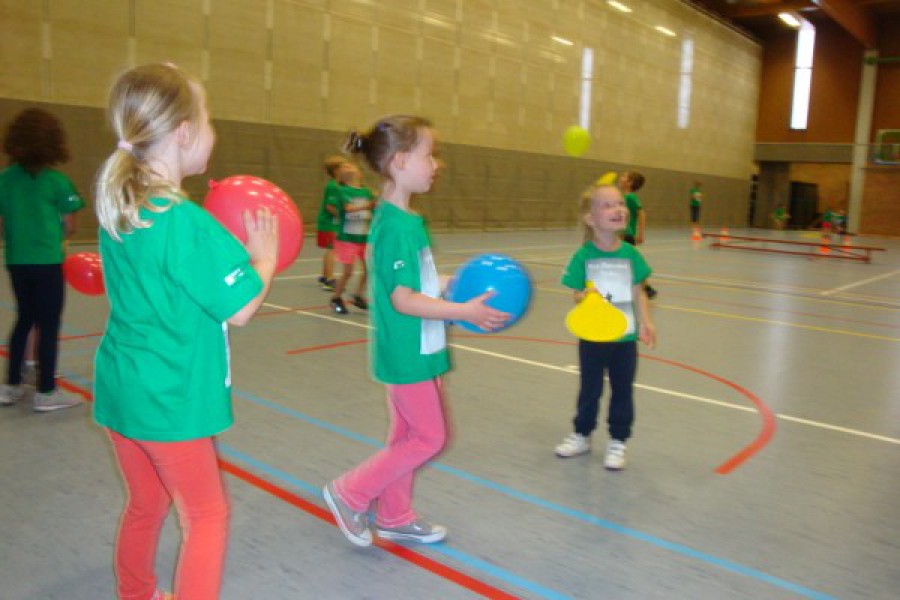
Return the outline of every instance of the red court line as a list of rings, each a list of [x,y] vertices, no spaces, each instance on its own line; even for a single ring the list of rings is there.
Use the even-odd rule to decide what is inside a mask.
[[[316,351],[341,347],[359,344],[368,342],[366,338],[359,339],[314,346],[299,348],[286,351],[286,354],[293,355]]]
[[[501,600],[515,600],[519,597],[510,594],[405,547],[392,542],[376,538],[375,545],[382,549],[402,559],[437,575],[486,598]],[[219,463],[223,470],[319,519],[337,527],[334,519],[329,511],[275,484],[220,458]]]
[[[715,472],[723,475],[731,472],[765,447],[774,435],[776,428],[775,416],[769,408],[759,397],[740,385],[710,372],[675,361],[654,356],[640,354],[641,358],[657,361],[687,370],[714,380],[733,389],[748,399],[756,408],[763,422],[761,431],[753,441],[716,468]],[[455,334],[454,337],[473,338],[489,340],[525,341],[573,346],[578,342],[540,338],[491,334]],[[302,348],[288,351],[288,354],[297,354],[358,344],[365,343],[366,339],[355,340]]]
[[[759,413],[762,420],[762,429],[755,439],[736,454],[716,468],[715,472],[719,474],[728,474],[762,449],[771,440],[776,430],[776,422],[774,413],[760,398],[742,386],[724,378],[698,368],[690,366],[680,362],[653,356],[640,355],[641,357],[685,369],[712,379],[733,389],[747,398],[753,403]]]
[[[704,370],[676,361],[648,355],[640,354],[641,358],[671,365],[696,373],[728,386],[747,398],[756,408],[763,422],[761,431],[753,441],[715,469],[716,473],[724,475],[729,473],[745,462],[768,444],[776,430],[775,416],[767,405],[757,396],[742,386],[724,378]],[[488,339],[500,339],[516,341],[529,341],[557,344],[576,345],[574,341],[562,341],[537,338],[491,334],[487,335],[473,334],[466,334],[461,337]]]
[[[374,545],[406,561],[486,598],[493,600],[519,600],[518,596],[513,595],[405,547],[386,540],[376,539]],[[220,457],[218,461],[223,471],[227,472],[251,485],[292,505],[317,518],[337,527],[333,517],[329,511],[226,460]],[[91,392],[59,377],[59,385],[82,396],[88,401],[93,401],[93,396]]]

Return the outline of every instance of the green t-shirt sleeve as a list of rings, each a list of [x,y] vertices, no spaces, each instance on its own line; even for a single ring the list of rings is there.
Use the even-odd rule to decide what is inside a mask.
[[[632,259],[633,271],[633,282],[635,285],[639,284],[649,278],[652,272],[652,270],[642,255],[635,249]]]
[[[381,238],[378,244],[374,245],[373,250],[376,260],[376,268],[388,295],[392,294],[396,288],[402,286],[418,292],[421,288],[417,252],[408,236],[398,232],[393,235]]]
[[[250,256],[237,239],[204,210],[186,201],[171,208],[172,227],[167,256],[167,270],[181,289],[214,320],[224,322],[236,313],[261,292],[263,285],[257,273],[250,265]]]
[[[580,251],[576,252],[572,257],[561,279],[561,284],[575,290],[584,290],[586,281],[585,261]]]
[[[85,202],[79,194],[71,180],[65,175],[58,172],[54,172],[54,185],[56,192],[55,203],[60,214],[69,214],[84,208]]]

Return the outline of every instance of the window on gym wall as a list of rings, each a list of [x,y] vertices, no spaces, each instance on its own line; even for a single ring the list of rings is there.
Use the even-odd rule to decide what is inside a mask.
[[[815,27],[801,17],[797,34],[797,42],[790,128],[796,130],[803,130],[807,129],[815,39]]]

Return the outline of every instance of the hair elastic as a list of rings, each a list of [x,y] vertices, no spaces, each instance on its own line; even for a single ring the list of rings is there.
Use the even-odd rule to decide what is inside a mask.
[[[117,143],[117,148],[125,151],[129,153],[132,153],[133,148],[132,144],[128,142],[120,139]]]

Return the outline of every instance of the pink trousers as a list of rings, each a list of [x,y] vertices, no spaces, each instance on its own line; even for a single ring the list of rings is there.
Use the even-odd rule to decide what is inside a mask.
[[[214,600],[218,598],[228,532],[228,503],[225,488],[219,471],[213,439],[208,438],[179,442],[149,442],[132,440],[112,431],[108,431],[127,490],[127,501],[122,515],[116,543],[115,562],[118,599],[123,600],[151,600],[158,586],[154,565],[161,528],[174,500],[182,531],[182,543],[176,571],[174,590],[177,600]]]
[[[377,501],[376,524],[386,527],[397,527],[413,522],[417,517],[412,508],[412,494],[415,471],[441,451],[447,441],[447,434],[439,378],[419,383],[387,386],[390,426],[386,446],[357,467],[343,475],[334,482],[335,491],[349,507],[358,512],[367,511],[372,501]]]

